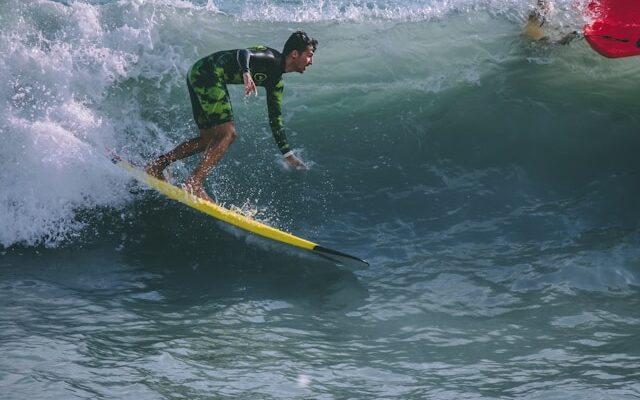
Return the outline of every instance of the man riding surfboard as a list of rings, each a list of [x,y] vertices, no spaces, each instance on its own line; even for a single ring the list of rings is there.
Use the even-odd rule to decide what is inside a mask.
[[[183,142],[167,153],[160,156],[145,166],[145,172],[164,181],[163,170],[175,161],[203,152],[203,158],[183,184],[184,189],[205,200],[212,201],[203,186],[204,178],[213,166],[217,164],[236,137],[236,133],[227,84],[245,84],[245,95],[257,94],[257,86],[266,87],[269,122],[275,140],[285,160],[291,165],[300,169],[307,169],[306,165],[292,152],[286,138],[282,115],[282,98],[284,86],[283,74],[291,72],[303,73],[313,62],[313,58],[318,42],[302,31],[296,31],[287,39],[282,53],[265,46],[256,46],[248,48],[222,51],[211,54],[199,60],[192,66],[187,75],[187,82],[194,118],[201,135]]]

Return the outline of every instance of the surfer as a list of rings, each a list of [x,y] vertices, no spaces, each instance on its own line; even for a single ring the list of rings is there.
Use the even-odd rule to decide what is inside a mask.
[[[308,66],[312,65],[318,42],[303,31],[296,31],[287,39],[282,53],[268,47],[262,46],[216,52],[197,61],[187,73],[187,85],[195,121],[200,131],[200,136],[183,142],[167,153],[160,156],[145,166],[145,172],[159,179],[164,180],[163,172],[171,163],[204,151],[203,158],[183,184],[185,189],[195,195],[208,201],[212,201],[203,186],[204,178],[213,166],[217,164],[236,137],[236,133],[227,84],[245,84],[245,96],[257,95],[257,86],[265,87],[269,122],[275,141],[285,160],[294,167],[300,169],[309,169],[292,151],[286,139],[282,115],[282,100],[284,85],[282,74],[292,72],[303,73]]]
[[[547,19],[551,12],[552,6],[548,0],[537,0],[535,8],[529,13],[527,21],[524,28],[524,33],[531,41],[542,41],[549,42],[549,37],[543,27],[547,21]],[[572,41],[580,36],[576,30],[565,35],[555,43],[563,45],[569,44]]]
[[[534,9],[529,13],[527,21],[524,28],[524,32],[528,38],[534,41],[542,40],[547,38],[546,32],[544,31],[543,27],[550,9],[549,3],[545,0],[538,0]]]

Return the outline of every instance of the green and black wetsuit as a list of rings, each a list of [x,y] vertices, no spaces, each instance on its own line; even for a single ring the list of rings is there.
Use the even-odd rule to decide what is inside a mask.
[[[269,122],[275,140],[278,147],[283,154],[287,153],[290,149],[285,135],[282,114],[282,98],[284,86],[283,76],[285,64],[284,56],[274,49],[263,46],[257,46],[246,49],[227,50],[214,53],[197,61],[191,68],[187,75],[187,82],[195,120],[199,128],[209,128],[233,120],[231,104],[226,84],[243,84],[243,72],[249,71],[256,85],[266,87]]]

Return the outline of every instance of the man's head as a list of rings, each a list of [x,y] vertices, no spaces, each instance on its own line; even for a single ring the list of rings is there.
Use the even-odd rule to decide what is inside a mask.
[[[303,73],[307,66],[312,65],[313,61],[313,56],[316,50],[318,42],[314,39],[309,37],[304,31],[296,31],[289,37],[284,46],[283,53],[286,61],[285,72],[294,72],[292,71]]]

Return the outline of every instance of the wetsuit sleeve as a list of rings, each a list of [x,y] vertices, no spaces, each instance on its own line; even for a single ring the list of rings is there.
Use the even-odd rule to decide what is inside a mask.
[[[287,140],[282,115],[282,99],[284,87],[284,80],[280,79],[275,86],[267,89],[267,103],[269,122],[276,143],[282,154],[284,154],[291,150]]]
[[[249,66],[251,56],[251,52],[247,49],[241,49],[236,51],[236,56],[239,67],[241,72],[247,72],[250,70]]]

